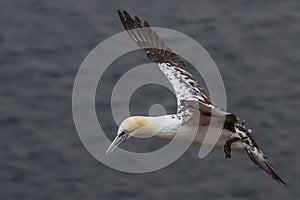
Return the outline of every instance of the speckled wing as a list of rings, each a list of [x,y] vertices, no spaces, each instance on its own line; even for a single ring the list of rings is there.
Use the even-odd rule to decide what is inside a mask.
[[[242,124],[238,123],[235,126],[235,130],[236,132],[244,143],[243,144],[245,150],[252,161],[278,182],[283,184],[286,185],[286,184],[279,176],[275,171],[272,166],[269,162],[267,158],[264,154],[261,148],[259,148],[256,142],[249,132],[251,132],[250,130],[245,128]]]
[[[158,64],[159,68],[166,76],[174,88],[176,95],[179,113],[183,109],[200,110],[202,115],[200,122],[203,125],[207,125],[213,117],[218,119],[223,117],[224,121],[223,129],[226,129],[232,132],[232,136],[238,138],[238,140],[243,142],[243,147],[252,161],[260,167],[267,173],[279,182],[286,184],[276,173],[261,150],[257,145],[255,141],[250,134],[250,130],[245,128],[243,122],[240,122],[234,114],[225,112],[213,104],[208,94],[201,85],[200,83],[195,80],[191,74],[186,71],[184,61],[173,52],[158,36],[150,27],[147,21],[142,22],[137,16],[133,18],[125,11],[122,12],[118,11],[119,16],[124,27],[132,38],[141,48],[145,50],[147,55],[150,60]]]
[[[124,27],[127,31],[133,40],[143,49],[144,49],[149,59],[154,62],[158,64],[159,68],[165,75],[171,83],[176,94],[177,101],[178,107],[178,113],[183,105],[182,102],[185,101],[195,101],[200,103],[202,107],[215,108],[208,94],[198,81],[196,81],[191,74],[186,71],[184,61],[175,54],[158,36],[150,27],[147,21],[141,22],[141,20],[137,17],[132,18],[126,11],[118,11],[119,16]]]

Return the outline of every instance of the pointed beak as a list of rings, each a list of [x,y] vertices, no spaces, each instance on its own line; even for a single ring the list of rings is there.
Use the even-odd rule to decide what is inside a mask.
[[[125,134],[121,135],[117,135],[116,137],[108,148],[106,152],[106,155],[110,154],[118,145],[122,143],[127,139],[128,135],[129,134]]]

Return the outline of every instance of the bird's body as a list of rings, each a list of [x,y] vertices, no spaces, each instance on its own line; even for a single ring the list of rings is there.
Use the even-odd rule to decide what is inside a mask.
[[[246,128],[244,122],[239,120],[236,115],[222,110],[213,103],[208,94],[198,81],[195,80],[191,74],[186,71],[184,62],[168,47],[165,44],[151,28],[147,22],[142,23],[138,17],[133,18],[125,11],[122,13],[118,11],[122,24],[132,38],[141,48],[145,50],[149,59],[158,64],[159,69],[162,71],[172,85],[176,95],[178,108],[176,114],[167,115],[155,117],[143,116],[135,116],[125,119],[121,124],[118,131],[117,136],[107,151],[108,154],[118,145],[126,140],[136,134],[143,134],[168,139],[173,139],[217,147],[224,148],[226,158],[231,158],[231,150],[241,150],[246,151],[251,160],[276,180],[281,183],[285,184],[283,180],[278,176],[253,138],[250,133],[252,131]]]
[[[181,114],[166,115],[153,117],[137,116],[131,117],[124,121],[125,125],[129,130],[128,124],[133,124],[134,129],[139,127],[139,133],[136,134],[141,134],[149,136],[153,136],[165,139],[174,139],[176,136],[176,139],[185,142],[192,142],[196,144],[203,144],[204,139],[208,134],[213,141],[207,140],[205,145],[223,148],[227,140],[232,138],[233,133],[226,129],[222,129],[220,133],[220,126],[222,126],[222,122],[218,123],[216,127],[212,126],[208,133],[208,126],[200,124],[198,120],[194,120],[191,112],[187,111],[190,115],[189,116]],[[233,150],[244,150],[242,142],[238,141],[231,145]],[[217,138],[217,142],[215,144],[214,138]]]

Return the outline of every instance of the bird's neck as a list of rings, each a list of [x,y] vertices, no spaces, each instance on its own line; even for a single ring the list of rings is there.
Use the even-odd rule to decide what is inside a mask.
[[[187,122],[189,118],[186,113],[179,113],[181,114],[168,115],[156,117],[151,117],[151,122],[152,120],[151,126],[150,124],[148,132],[151,136],[160,137],[158,138],[172,139],[184,141],[189,141],[187,142],[194,141],[194,140],[197,134],[198,128],[198,123],[195,124],[191,123],[187,123]]]
[[[149,117],[150,121],[151,121],[148,126],[141,128],[141,133],[149,136],[153,136],[163,138],[173,138],[175,134],[176,136],[177,131],[182,123],[181,118],[177,118],[179,117],[176,114],[172,115],[168,115],[153,117]]]

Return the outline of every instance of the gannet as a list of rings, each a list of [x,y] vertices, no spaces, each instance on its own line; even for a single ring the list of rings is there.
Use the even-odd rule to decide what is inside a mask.
[[[118,10],[118,14],[120,18],[122,25],[131,37],[146,53],[148,58],[155,63],[157,63],[159,68],[167,78],[172,85],[176,96],[178,109],[176,114],[165,115],[156,117],[142,116],[135,116],[129,117],[122,122],[118,130],[117,135],[107,150],[106,154],[110,153],[120,144],[137,134],[144,134],[169,139],[174,138],[185,141],[191,141],[197,144],[203,144],[203,139],[206,134],[208,126],[211,120],[220,121],[221,125],[221,134],[217,142],[214,147],[219,147],[224,148],[225,158],[231,158],[231,150],[239,150],[246,151],[251,160],[279,183],[286,184],[273,169],[267,158],[259,147],[254,139],[250,134],[251,130],[246,128],[244,121],[242,121],[234,114],[226,112],[216,106],[212,101],[209,95],[199,82],[195,80],[191,74],[186,71],[184,61],[173,52],[159,37],[151,28],[147,21],[142,22],[137,16],[133,18],[125,11],[122,12]],[[197,127],[197,132],[196,136],[191,137],[189,130]],[[200,113],[200,118],[194,117],[194,113]]]

